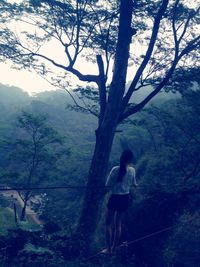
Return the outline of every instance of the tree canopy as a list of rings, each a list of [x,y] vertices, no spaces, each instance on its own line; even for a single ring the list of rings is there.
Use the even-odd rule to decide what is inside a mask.
[[[55,1],[33,0],[29,1],[23,1],[19,4],[10,4],[5,1],[1,2],[1,10],[3,14],[3,22],[1,26],[1,32],[0,53],[3,59],[11,59],[18,67],[31,69],[48,78],[57,86],[61,86],[68,90],[67,82],[69,73],[73,74],[81,81],[94,83],[86,89],[79,88],[80,96],[97,93],[99,105],[98,112],[90,102],[84,102],[82,96],[75,100],[76,96],[74,94],[74,102],[81,108],[102,117],[108,100],[112,95],[111,85],[115,79],[112,69],[116,68],[117,60],[121,66],[125,53],[120,45],[120,53],[116,55],[117,43],[122,39],[127,46],[131,43],[130,54],[125,57],[130,68],[130,74],[127,78],[131,81],[128,89],[123,88],[123,99],[121,107],[120,121],[140,109],[156,95],[170,79],[175,69],[184,69],[195,65],[198,66],[199,58],[198,50],[200,38],[198,33],[199,9],[198,5],[187,0],[141,1],[128,1],[124,7],[124,16],[130,17],[131,22],[126,31],[120,33],[119,18],[121,12],[119,1],[110,0],[106,1],[97,0]],[[139,103],[135,106],[132,101],[135,92],[149,85],[155,89]],[[95,72],[86,74],[81,65],[84,65],[84,61],[89,61],[96,65]],[[58,56],[53,52],[48,51],[49,45],[60,51]],[[128,71],[125,66],[124,72]]]
[[[77,232],[82,234],[87,245],[91,244],[98,221],[99,212],[104,194],[99,190],[89,190],[91,186],[103,186],[105,181],[110,153],[117,127],[123,120],[136,113],[146,106],[173,78],[174,73],[199,66],[199,55],[200,37],[198,29],[200,8],[197,3],[186,0],[159,0],[155,1],[111,0],[104,1],[100,0],[35,0],[23,1],[19,4],[11,4],[4,0],[0,5],[2,15],[0,49],[1,60],[11,60],[15,67],[33,70],[56,86],[63,88],[70,94],[77,108],[89,112],[98,117],[98,126],[95,132],[96,136],[96,141],[88,176],[88,180]],[[74,92],[69,89],[69,74],[77,77],[80,82],[91,83],[86,87],[81,84]],[[133,102],[135,94],[143,90],[149,85],[151,90],[137,103]],[[85,70],[87,61],[91,62],[96,70],[90,72]],[[55,52],[49,49],[50,45],[54,47]]]

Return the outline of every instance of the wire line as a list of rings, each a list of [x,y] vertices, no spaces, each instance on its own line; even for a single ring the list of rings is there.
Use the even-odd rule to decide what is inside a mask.
[[[79,185],[81,186],[75,185],[67,185],[65,186],[58,186],[42,187],[15,187],[11,188],[7,187],[3,188],[0,188],[0,191],[12,191],[14,190],[19,191],[36,190],[47,190],[64,189],[77,189],[94,188],[107,188],[104,186],[95,186]]]
[[[139,238],[133,240],[129,242],[124,242],[120,245],[115,248],[117,249],[123,247],[127,247],[132,244],[140,241],[151,237],[159,234],[163,232],[165,232],[175,227],[176,226],[171,226],[169,227],[163,228],[163,229],[152,233]],[[83,262],[84,262],[96,257],[97,256],[101,254],[102,255],[108,255],[112,256],[112,252],[111,254],[105,254],[100,251],[101,252],[99,252],[84,259],[83,258]]]

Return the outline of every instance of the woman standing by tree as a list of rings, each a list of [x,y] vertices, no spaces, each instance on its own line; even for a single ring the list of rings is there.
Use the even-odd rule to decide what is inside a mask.
[[[102,251],[102,253],[112,253],[115,249],[118,244],[121,234],[121,224],[124,213],[127,209],[129,205],[130,189],[131,185],[138,186],[135,177],[135,168],[131,165],[134,158],[132,151],[128,150],[124,150],[120,158],[120,166],[113,167],[108,177],[106,182],[106,186],[110,187],[111,195],[109,199],[107,204],[106,219],[106,234],[107,248]]]

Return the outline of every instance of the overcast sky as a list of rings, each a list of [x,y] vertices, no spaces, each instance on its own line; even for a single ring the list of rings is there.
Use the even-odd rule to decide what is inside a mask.
[[[53,89],[50,84],[43,79],[37,75],[34,74],[27,71],[20,71],[11,69],[11,68],[8,64],[0,63],[0,69],[1,77],[0,82],[3,84],[9,85],[13,85],[21,88],[31,94],[35,92],[35,93],[47,90]]]
[[[30,94],[37,93],[43,91],[55,89],[46,81],[41,77],[33,72],[24,71],[16,70],[11,68],[11,64],[7,63],[4,63],[0,62],[0,71],[1,75],[0,82],[1,83],[9,85],[13,85],[21,88],[26,91]],[[89,63],[85,64],[85,62],[81,61],[80,60],[78,69],[84,73],[87,74],[96,74],[97,72],[96,64]],[[63,48],[59,49],[60,48],[56,49],[55,45],[54,45],[47,47],[49,48],[45,50],[46,53],[48,49],[49,56],[50,55],[54,55],[58,58],[56,59],[61,59],[62,62],[63,60]],[[128,77],[130,80],[132,76],[134,71],[133,69],[129,70]],[[199,0],[192,0],[192,6],[195,8]],[[21,0],[8,0],[11,2],[21,2]],[[134,49],[138,50],[142,48],[134,45]],[[74,82],[76,81],[75,79]]]
[[[1,75],[0,79],[0,83],[7,85],[13,85],[19,87],[25,91],[27,91],[30,95],[32,94],[55,89],[57,89],[51,85],[51,84],[41,77],[33,72],[31,72],[24,70],[16,70],[11,67],[11,64],[7,63],[8,64],[0,62],[0,71]],[[94,69],[96,69],[93,64],[86,64],[82,62],[82,66],[81,68],[83,73],[94,73]],[[72,82],[77,84],[78,81],[73,75],[71,81]]]
[[[16,70],[11,67],[11,63],[6,63],[0,62],[0,72],[1,74],[0,83],[8,85],[13,85],[21,88],[26,91],[30,94],[38,93],[43,91],[55,89],[53,86],[44,79],[35,73],[23,70]],[[45,47],[40,49],[40,53],[43,53],[51,58],[55,59],[55,61],[64,65],[67,64],[67,60],[65,63],[66,56],[64,53],[64,48],[54,41],[52,41],[50,45],[46,43]],[[84,74],[97,74],[98,72],[97,68],[97,64],[89,63],[82,59],[78,60],[77,69]],[[17,35],[20,35],[20,31],[26,30],[25,25],[24,24],[20,25],[20,22],[15,21],[11,26],[16,33],[17,31]],[[73,85],[78,83],[78,79],[72,75],[71,81]],[[128,76],[131,78],[133,74],[133,70],[129,70]],[[7,0],[12,3],[14,2],[19,3],[22,0]],[[134,48],[139,52],[141,48],[134,44]],[[27,31],[30,30],[28,25]],[[58,71],[58,68],[54,70]],[[112,69],[111,72],[112,74]]]

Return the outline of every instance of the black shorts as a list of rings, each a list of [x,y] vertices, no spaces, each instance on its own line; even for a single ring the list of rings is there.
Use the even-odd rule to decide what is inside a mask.
[[[121,195],[119,194],[112,194],[109,199],[107,204],[107,208],[114,211],[120,211],[122,212],[127,210],[129,206],[130,202],[130,195],[128,194]]]

